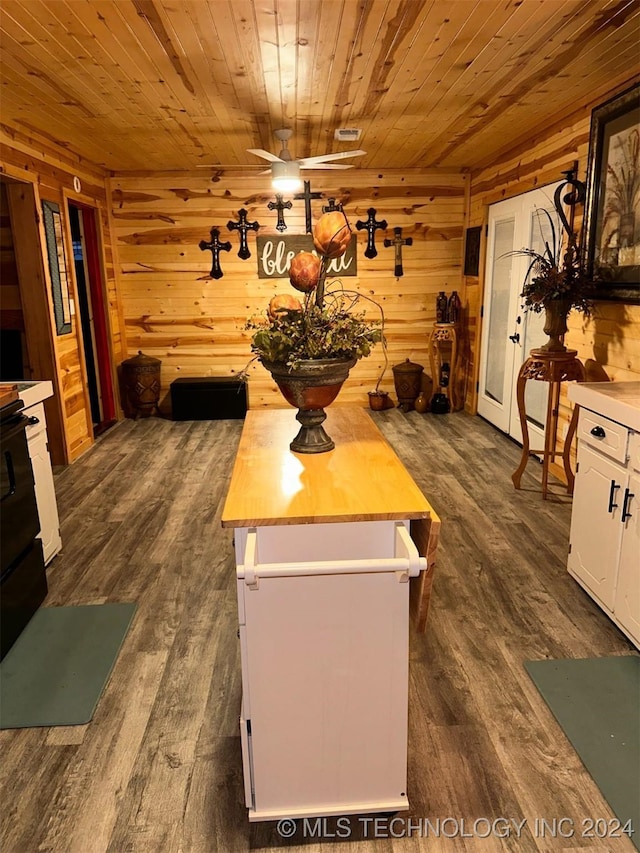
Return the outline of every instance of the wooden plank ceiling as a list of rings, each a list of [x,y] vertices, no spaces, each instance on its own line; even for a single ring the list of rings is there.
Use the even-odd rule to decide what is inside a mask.
[[[71,152],[115,172],[190,170],[203,166],[259,171],[267,164],[245,149],[260,147],[278,153],[280,146],[273,132],[282,126],[294,130],[290,147],[295,158],[363,148],[368,155],[353,160],[354,168],[403,170],[414,167],[475,168],[490,165],[492,158],[639,71],[640,7],[638,0],[116,0],[1,0],[1,120],[7,132],[58,142]],[[361,128],[361,141],[345,143],[333,139],[336,128]]]

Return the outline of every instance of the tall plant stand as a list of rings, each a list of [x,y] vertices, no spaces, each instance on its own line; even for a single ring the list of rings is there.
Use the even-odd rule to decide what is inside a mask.
[[[517,402],[523,441],[521,463],[511,477],[516,489],[520,489],[521,478],[531,454],[541,454],[543,459],[542,480],[542,498],[546,499],[548,492],[548,481],[549,465],[561,452],[567,483],[567,494],[573,494],[574,476],[570,463],[570,451],[578,420],[578,405],[574,408],[562,451],[556,450],[557,441],[559,401],[562,381],[585,381],[585,369],[577,357],[577,351],[551,352],[540,349],[533,349],[519,371],[516,388]],[[531,450],[527,417],[525,405],[525,390],[527,380],[544,381],[550,384],[547,406],[545,429],[545,445],[543,450]]]
[[[429,337],[428,348],[434,393],[442,393],[448,398],[452,411],[460,407],[456,387],[458,352],[458,339],[456,326],[452,323],[435,323]],[[442,364],[449,361],[450,370],[447,384],[442,385]]]

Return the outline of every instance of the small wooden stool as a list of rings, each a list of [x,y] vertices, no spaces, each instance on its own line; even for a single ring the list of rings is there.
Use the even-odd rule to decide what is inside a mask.
[[[542,498],[546,499],[548,491],[548,480],[549,464],[554,461],[557,454],[556,447],[560,390],[562,381],[585,381],[585,368],[577,358],[577,350],[569,350],[561,352],[551,352],[540,349],[533,349],[519,371],[516,389],[518,409],[523,438],[522,457],[519,467],[512,476],[515,488],[519,490],[522,475],[526,467],[530,454],[542,454],[543,460],[542,483]],[[545,429],[545,446],[543,450],[530,450],[528,425],[525,407],[525,386],[528,379],[548,382],[550,385],[547,406]],[[564,469],[567,479],[567,494],[573,494],[574,474],[570,465],[570,453],[572,441],[577,427],[579,406],[574,406],[562,453]]]

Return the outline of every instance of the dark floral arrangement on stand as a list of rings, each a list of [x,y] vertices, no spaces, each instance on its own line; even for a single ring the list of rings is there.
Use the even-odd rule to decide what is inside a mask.
[[[546,216],[551,236],[549,240],[545,240],[542,251],[526,248],[512,253],[527,256],[530,260],[521,295],[525,307],[539,314],[552,301],[562,301],[568,304],[568,310],[574,309],[588,316],[593,308],[592,295],[594,289],[592,279],[586,275],[580,249],[576,242],[575,238],[571,237],[563,244],[562,236],[548,211],[542,208],[537,214]]]
[[[342,211],[333,211],[322,216],[315,225],[313,235],[317,253],[301,252],[294,256],[289,268],[289,279],[293,288],[304,295],[304,302],[290,294],[276,294],[268,305],[266,318],[248,320],[247,328],[254,330],[251,347],[253,353],[262,361],[284,363],[294,370],[303,360],[341,358],[358,359],[368,356],[376,343],[384,342],[384,314],[378,303],[363,294],[344,288],[340,280],[327,284],[327,269],[329,261],[344,254],[350,241],[352,232],[348,220]],[[367,320],[363,311],[354,311],[363,301],[372,303],[380,314],[380,319]]]
[[[530,259],[520,296],[523,300],[523,308],[538,313],[545,311],[544,331],[550,340],[539,349],[549,352],[566,352],[563,337],[568,330],[566,320],[571,310],[575,310],[587,316],[593,314],[595,285],[593,278],[587,274],[584,259],[573,228],[575,206],[585,200],[585,185],[575,178],[575,168],[563,173],[567,176],[566,182],[558,186],[554,194],[554,204],[558,218],[556,222],[547,209],[537,210],[543,246],[541,250],[526,248],[506,254],[511,255],[523,255]],[[562,205],[563,201],[570,209],[570,220],[566,217]],[[572,191],[562,198],[562,194],[568,186]],[[545,229],[545,218],[549,229]]]

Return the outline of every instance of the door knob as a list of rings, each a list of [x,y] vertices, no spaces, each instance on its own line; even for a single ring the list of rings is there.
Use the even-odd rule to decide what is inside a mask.
[[[602,426],[596,425],[590,431],[592,436],[599,438],[604,438],[606,434]]]

